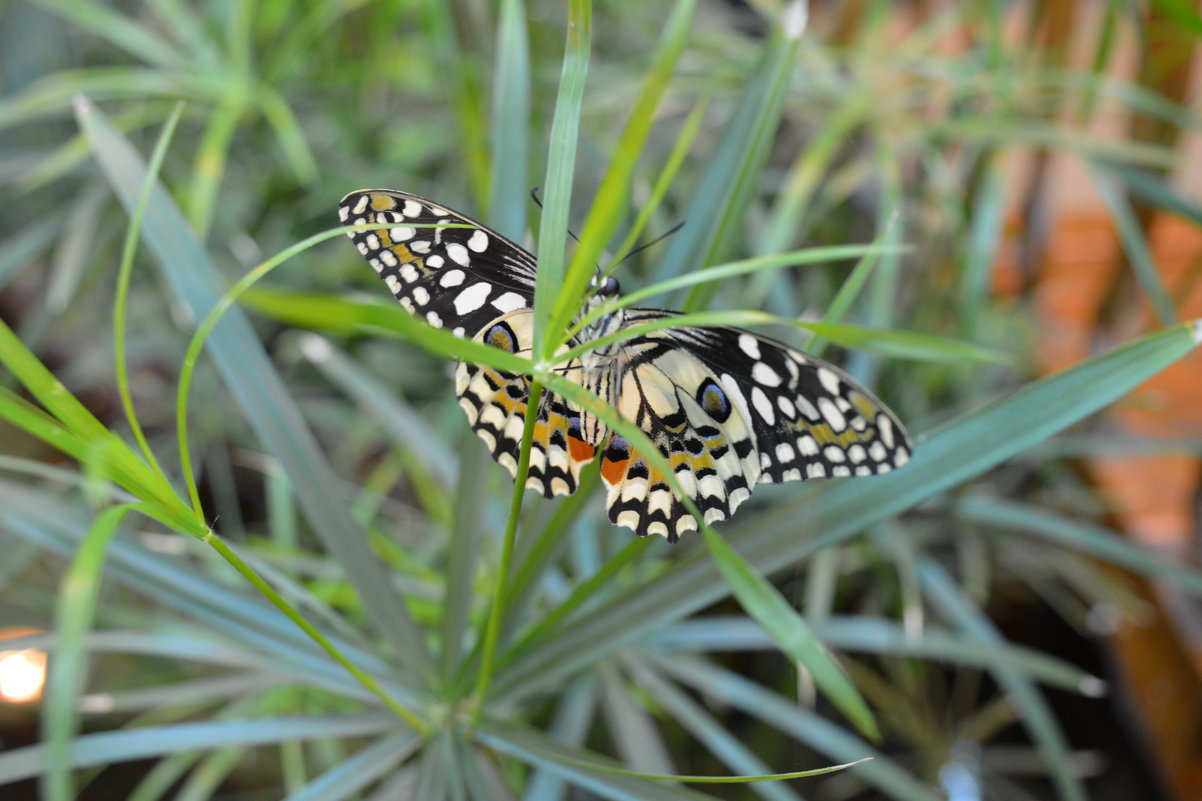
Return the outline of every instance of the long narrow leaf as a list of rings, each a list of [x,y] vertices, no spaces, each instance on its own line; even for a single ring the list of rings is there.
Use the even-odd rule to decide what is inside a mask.
[[[101,574],[109,542],[130,509],[129,505],[118,505],[105,510],[84,538],[63,579],[56,608],[56,630],[58,634],[58,647],[50,665],[47,683],[48,693],[42,708],[43,731],[48,765],[44,778],[43,791],[47,801],[70,801],[74,796],[71,780],[71,740],[78,731],[78,699],[83,687],[86,670],[83,642],[94,618]]]
[[[821,483],[745,526],[733,526],[728,536],[749,564],[767,574],[850,537],[874,523],[898,513],[1009,458],[1083,418],[1131,390],[1163,368],[1190,352],[1202,337],[1202,324],[1182,324],[1140,339],[1041,380],[952,421],[919,441],[912,461],[902,469],[883,476]],[[696,551],[681,558],[654,583],[639,587],[579,618],[570,620],[558,634],[538,649],[513,657],[498,680],[497,695],[510,700],[577,670],[670,620],[676,620],[723,597],[727,591],[715,564]]]
[[[245,317],[235,309],[220,323],[207,344],[224,379],[268,451],[276,456],[292,480],[302,507],[324,545],[355,579],[355,586],[363,594],[365,611],[402,660],[420,673],[429,673],[430,663],[424,639],[383,567],[369,550],[365,534],[349,515],[346,506],[330,496],[329,488],[339,485],[333,470],[327,463]],[[173,288],[198,321],[216,304],[221,293],[215,267],[188,228],[175,204],[161,187],[155,187],[142,233]],[[86,100],[80,100],[78,107],[79,124],[87,132],[101,164],[127,208],[132,206],[146,170],[135,150]]]
[[[707,548],[733,593],[747,612],[761,624],[787,656],[804,666],[819,689],[864,733],[873,740],[880,740],[880,731],[866,703],[846,674],[825,649],[802,618],[774,587],[745,562],[731,546],[707,528],[703,532]]]

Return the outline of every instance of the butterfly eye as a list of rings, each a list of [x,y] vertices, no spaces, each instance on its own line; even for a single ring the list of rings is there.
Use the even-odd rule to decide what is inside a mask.
[[[506,323],[497,323],[489,329],[484,339],[485,343],[492,346],[513,354],[516,350],[516,338],[511,328]]]
[[[603,297],[613,297],[619,294],[620,288],[618,280],[612,276],[606,276],[597,287],[596,294]]]
[[[715,421],[720,423],[724,422],[729,418],[731,410],[730,403],[725,392],[713,379],[707,378],[697,390],[696,399],[698,403]]]

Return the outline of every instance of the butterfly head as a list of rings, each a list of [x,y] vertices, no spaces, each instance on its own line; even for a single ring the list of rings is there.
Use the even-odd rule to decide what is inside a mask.
[[[590,281],[589,288],[591,295],[587,308],[588,311],[595,310],[619,295],[620,287],[618,280],[612,276],[597,273]],[[591,322],[577,338],[577,343],[592,341],[611,333],[621,327],[624,315],[620,309],[603,315]],[[593,351],[592,358],[607,359],[617,345],[609,345]]]
[[[620,286],[618,280],[611,275],[607,275],[597,274],[590,281],[590,289],[594,296],[601,299],[606,300],[617,297],[620,291]]]

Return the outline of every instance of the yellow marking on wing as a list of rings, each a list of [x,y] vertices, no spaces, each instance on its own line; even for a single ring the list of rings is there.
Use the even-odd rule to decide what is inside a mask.
[[[852,403],[859,412],[861,416],[870,421],[874,420],[880,410],[879,406],[866,396],[858,392],[852,392],[850,398]]]
[[[695,473],[700,470],[705,468],[716,469],[714,460],[708,449],[695,456],[686,450],[671,453],[668,460],[675,471],[681,464],[686,464],[691,472]]]
[[[829,424],[814,424],[804,423],[801,428],[808,431],[820,445],[835,445],[845,448],[852,444],[872,441],[876,436],[875,428],[870,426],[860,433],[848,426],[843,432],[836,434]]]
[[[392,196],[385,194],[374,194],[370,196],[371,198],[371,207],[373,211],[383,211],[395,209],[397,205],[397,200]]]

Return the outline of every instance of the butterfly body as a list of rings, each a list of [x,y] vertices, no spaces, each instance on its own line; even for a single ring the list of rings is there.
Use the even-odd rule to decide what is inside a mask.
[[[696,504],[707,524],[729,518],[759,483],[884,473],[907,463],[911,447],[903,426],[879,400],[838,368],[773,340],[740,329],[681,326],[658,329],[586,351],[583,355],[555,364],[553,370],[596,395],[645,432],[672,468],[678,485]],[[534,257],[519,246],[471,219],[418,196],[387,190],[364,190],[346,195],[339,208],[342,223],[393,225],[387,229],[349,235],[406,309],[435,326],[518,355],[529,356],[533,339]],[[672,541],[698,524],[664,476],[598,417],[553,393],[542,393],[537,413],[527,483],[548,497],[576,492],[583,467],[599,457],[610,520],[643,536],[657,533]],[[515,474],[530,391],[529,378],[462,362],[456,370],[456,391],[470,424],[497,461]],[[574,348],[630,327],[675,316],[666,310],[619,308],[592,318],[567,344]],[[582,317],[617,295],[617,281],[607,277],[596,283]]]

